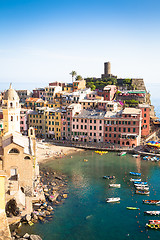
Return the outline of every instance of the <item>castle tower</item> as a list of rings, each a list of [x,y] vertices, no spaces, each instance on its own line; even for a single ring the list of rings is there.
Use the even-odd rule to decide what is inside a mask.
[[[101,75],[102,78],[107,78],[112,77],[111,70],[111,63],[109,62],[105,62],[104,65],[104,74]]]
[[[2,103],[3,117],[3,123],[4,133],[11,132],[16,132],[14,131],[20,132],[20,113],[19,98],[17,92],[13,89],[11,83],[9,88],[5,93],[4,98]]]

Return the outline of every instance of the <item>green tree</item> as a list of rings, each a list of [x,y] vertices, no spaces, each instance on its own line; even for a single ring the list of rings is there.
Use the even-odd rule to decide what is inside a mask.
[[[81,75],[77,75],[76,80],[78,80],[78,81],[83,79]]]

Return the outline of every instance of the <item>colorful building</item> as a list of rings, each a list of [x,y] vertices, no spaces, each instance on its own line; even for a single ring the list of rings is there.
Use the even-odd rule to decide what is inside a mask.
[[[139,104],[139,109],[141,109],[142,113],[142,120],[141,133],[142,137],[148,136],[150,133],[150,106],[147,104]]]

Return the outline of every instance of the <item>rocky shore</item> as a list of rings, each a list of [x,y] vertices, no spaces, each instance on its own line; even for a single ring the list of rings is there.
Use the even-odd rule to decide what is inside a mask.
[[[67,179],[65,175],[57,173],[51,169],[48,169],[41,167],[40,171],[41,179],[40,184],[43,190],[45,196],[45,200],[41,200],[33,202],[33,212],[30,214],[22,215],[21,214],[20,219],[17,223],[10,226],[12,238],[12,240],[19,239],[39,240],[43,239],[40,236],[26,233],[22,236],[21,231],[21,226],[23,226],[23,224],[27,224],[31,226],[39,222],[44,223],[46,223],[52,220],[54,215],[55,208],[59,205],[63,203],[68,196],[67,185]]]

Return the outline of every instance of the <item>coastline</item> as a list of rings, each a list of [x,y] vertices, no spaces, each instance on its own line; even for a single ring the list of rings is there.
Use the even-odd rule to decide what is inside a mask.
[[[85,151],[85,149],[78,148],[72,147],[61,146],[57,145],[47,142],[41,142],[37,141],[37,154],[36,159],[37,157],[37,162],[40,164],[45,163],[45,162],[57,159],[62,158],[66,156],[71,156],[69,155],[75,154],[79,152]]]

